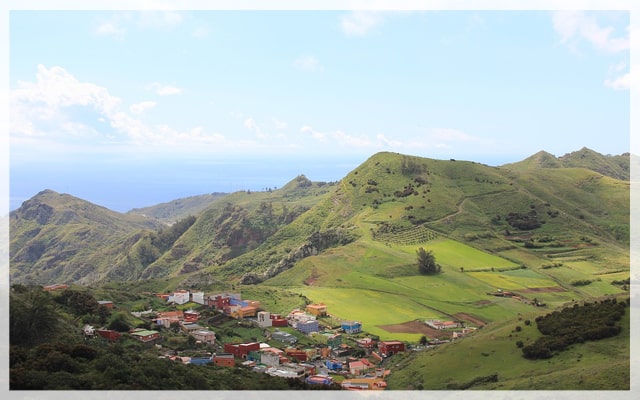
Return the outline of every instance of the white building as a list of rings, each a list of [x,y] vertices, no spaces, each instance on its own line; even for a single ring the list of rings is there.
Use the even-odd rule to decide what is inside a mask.
[[[272,320],[270,316],[270,312],[264,311],[259,311],[257,314],[257,322],[259,326],[263,328],[266,327],[271,327],[272,325]]]

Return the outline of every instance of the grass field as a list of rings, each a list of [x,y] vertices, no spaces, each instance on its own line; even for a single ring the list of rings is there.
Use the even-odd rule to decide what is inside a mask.
[[[533,361],[523,359],[521,350],[515,345],[518,340],[526,344],[534,341],[540,334],[533,322],[535,314],[522,314],[521,319],[511,319],[493,325],[475,333],[470,337],[445,345],[433,350],[395,356],[391,361],[400,368],[394,371],[389,380],[389,388],[394,389],[414,389],[418,387],[430,390],[447,389],[449,384],[463,384],[476,378],[494,374],[498,374],[498,382],[482,384],[471,388],[485,390],[495,389],[508,390],[564,390],[607,389],[628,390],[630,385],[630,373],[629,369],[630,351],[629,311],[623,319],[623,331],[619,336],[598,341],[574,345],[550,359]],[[532,321],[531,325],[523,324],[526,319]],[[516,331],[516,326],[520,326],[520,332]],[[609,366],[603,370],[602,365]]]

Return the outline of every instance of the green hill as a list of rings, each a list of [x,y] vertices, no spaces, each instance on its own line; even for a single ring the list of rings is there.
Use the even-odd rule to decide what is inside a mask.
[[[375,154],[336,183],[313,182],[301,174],[279,190],[233,193],[211,200],[204,209],[187,214],[169,226],[134,213],[118,214],[68,196],[46,191],[36,196],[11,215],[11,283],[76,283],[138,291],[159,292],[187,286],[207,291],[229,286],[248,294],[274,312],[287,313],[291,304],[303,301],[324,302],[335,319],[361,320],[364,330],[383,339],[396,339],[415,344],[424,336],[439,337],[418,322],[430,319],[456,320],[481,329],[473,336],[439,350],[400,360],[407,375],[400,372],[389,381],[394,388],[445,388],[447,383],[464,386],[470,382],[482,388],[540,388],[544,383],[556,388],[575,388],[561,383],[568,371],[579,373],[566,365],[580,355],[583,376],[603,377],[612,358],[596,356],[600,348],[586,345],[555,360],[563,367],[554,368],[537,361],[530,384],[525,378],[528,367],[515,348],[499,354],[498,343],[507,347],[521,318],[530,319],[576,301],[628,295],[630,272],[630,183],[628,177],[628,156],[604,156],[587,149],[558,158],[543,151],[518,163],[495,167],[464,160],[438,160],[386,152]],[[452,359],[450,369],[456,375],[437,374],[412,381],[416,366],[427,368],[425,357],[433,357],[436,365],[446,365],[443,358]],[[420,247],[432,253],[442,273],[420,275],[415,256]],[[600,378],[583,379],[584,387],[607,387]],[[513,372],[494,370],[499,362],[515,364]],[[176,217],[177,209],[161,207],[155,211]],[[627,358],[614,365],[623,379]],[[498,384],[481,380],[497,372],[501,377]],[[471,358],[469,346],[480,350]],[[194,202],[201,208],[208,200]],[[189,203],[178,199],[172,204]],[[489,338],[500,339],[490,345]]]
[[[205,209],[215,201],[227,195],[226,193],[210,193],[212,194],[197,195],[179,199],[147,207],[139,208],[134,208],[127,213],[151,217],[167,223],[174,223],[181,219],[192,215],[196,215]]]
[[[60,194],[50,190],[45,190],[23,203],[21,207],[10,214],[10,272],[12,281],[42,284],[61,282],[80,282],[98,273],[101,269],[110,267],[107,257],[108,249],[119,249],[131,235],[135,235],[142,230],[159,229],[162,225],[158,220],[134,215],[124,215],[90,203],[67,194]]]

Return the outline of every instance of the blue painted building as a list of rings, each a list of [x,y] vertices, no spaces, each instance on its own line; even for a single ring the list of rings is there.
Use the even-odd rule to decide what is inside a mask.
[[[349,334],[353,334],[358,333],[362,331],[362,325],[360,322],[356,321],[343,321],[341,327],[345,333]]]

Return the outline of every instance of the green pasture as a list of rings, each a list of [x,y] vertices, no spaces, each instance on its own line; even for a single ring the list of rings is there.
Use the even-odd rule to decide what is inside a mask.
[[[494,288],[494,289],[513,290],[532,288],[554,287],[558,286],[556,282],[532,270],[526,269],[519,269],[521,270],[516,270],[500,272],[469,272],[468,274]]]
[[[396,294],[386,293],[363,289],[341,289],[314,287],[301,287],[294,290],[316,302],[323,302],[327,307],[330,314],[345,320],[357,320],[363,323],[363,330],[374,335],[378,335],[382,339],[388,339],[405,340],[411,342],[417,342],[421,336],[417,334],[397,334],[388,332],[378,327],[380,325],[386,325],[402,323],[418,319],[440,318],[441,314],[415,302],[407,301],[406,297]]]
[[[565,262],[564,265],[569,268],[578,272],[590,275],[597,275],[608,272],[613,270],[598,264],[588,261],[573,261],[571,262]]]
[[[497,254],[507,259],[514,260],[514,262],[525,265],[528,267],[536,267],[550,262],[549,260],[545,259],[540,256],[526,250],[522,247],[501,251]],[[518,246],[522,246],[521,244],[515,244]]]
[[[617,281],[621,281],[630,278],[630,271],[619,271],[621,272],[599,274],[598,277],[607,282]]]
[[[461,267],[466,270],[490,268],[502,268],[515,267],[518,265],[504,258],[484,252],[454,240],[442,238],[438,238],[430,241],[422,245],[404,246],[396,246],[400,249],[408,253],[414,254],[419,247],[423,247],[426,250],[431,250],[435,256],[436,262],[443,266],[459,270]]]

